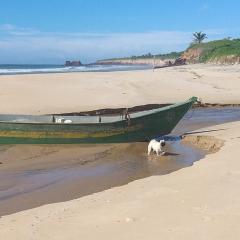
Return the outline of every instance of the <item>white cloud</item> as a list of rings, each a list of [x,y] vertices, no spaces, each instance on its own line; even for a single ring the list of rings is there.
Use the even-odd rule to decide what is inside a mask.
[[[35,29],[23,28],[18,28],[10,24],[0,25],[0,48],[1,54],[0,63],[15,63],[61,63],[68,59],[79,59],[84,62],[90,62],[104,58],[119,57],[142,54],[150,52],[153,53],[163,53],[171,51],[177,51],[182,50],[188,46],[192,39],[192,32],[170,31],[160,31],[136,33],[70,33],[48,32],[41,32]],[[212,30],[212,34],[210,38],[218,34],[217,30]],[[207,31],[211,33],[211,29]],[[222,29],[220,33],[222,35]]]
[[[186,45],[188,44],[191,38],[191,33],[169,31],[138,33],[46,33],[35,31],[21,31],[14,29],[14,31],[11,30],[7,35],[1,38],[0,43],[0,49],[3,56],[12,62],[22,57],[23,61],[29,62],[30,61],[38,62],[47,61],[61,62],[67,59],[76,58],[88,62],[103,58],[107,58],[119,56],[126,56],[151,52],[156,53],[165,52],[182,49]],[[5,62],[6,60],[1,59],[1,62]]]

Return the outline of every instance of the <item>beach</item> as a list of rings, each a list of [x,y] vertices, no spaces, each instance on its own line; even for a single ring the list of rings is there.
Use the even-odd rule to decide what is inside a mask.
[[[0,217],[6,215],[33,208],[52,203],[67,201],[78,198],[115,187],[124,185],[136,180],[156,175],[164,175],[186,167],[192,166],[194,162],[199,160],[204,157],[206,153],[186,143],[174,142],[165,148],[166,154],[162,157],[161,162],[155,155],[147,156],[147,143],[134,143],[99,145],[62,145],[38,146],[40,145],[13,146],[6,149],[0,148],[1,154],[0,159],[2,167],[0,169]]]
[[[240,196],[239,184],[240,164],[238,158],[240,151],[240,118],[227,118],[235,109],[228,109],[223,116],[218,108],[215,113],[195,115],[195,123],[192,118],[193,110],[185,120],[185,124],[180,123],[174,134],[187,133],[181,143],[199,150],[200,157],[185,165],[175,165],[170,169],[165,167],[164,174],[152,171],[164,162],[171,165],[176,156],[158,159],[152,158],[147,161],[146,151],[147,143],[75,146],[1,146],[0,169],[1,176],[0,191],[9,191],[18,181],[17,174],[22,173],[32,176],[37,171],[43,177],[47,169],[52,177],[50,181],[48,193],[44,187],[48,182],[35,186],[36,194],[31,196],[31,187],[35,183],[26,181],[18,188],[19,192],[29,191],[29,195],[12,193],[15,199],[4,202],[4,198],[0,203],[0,209],[4,216],[0,217],[0,239],[42,239],[160,239],[238,239],[240,232],[238,225],[240,218],[240,204],[238,200]],[[183,101],[193,96],[201,98],[204,103],[236,105],[240,104],[240,65],[222,66],[224,65],[198,64],[159,69],[111,72],[62,73],[31,74],[0,76],[0,101],[6,104],[0,104],[0,112],[7,114],[46,114],[72,112],[118,107],[130,107],[142,104],[159,103],[173,103]],[[118,172],[120,168],[109,168],[115,176],[119,173],[119,177],[114,184],[112,177],[102,179],[102,185],[98,186],[90,180],[94,178],[100,182],[95,171],[86,182],[77,179],[79,172],[67,172],[70,165],[75,169],[89,166],[93,164],[96,169],[101,169],[100,165],[112,163],[122,166],[133,156],[124,169],[135,169],[138,161],[145,167],[145,173],[136,171],[135,175]],[[64,174],[72,174],[76,177],[65,183],[53,174],[56,169],[65,170]],[[62,197],[60,189],[70,187]],[[77,182],[81,187],[81,194],[75,194],[78,190]],[[8,180],[12,175],[12,181],[4,181],[3,173]],[[49,193],[49,201],[42,200]],[[218,112],[214,120],[210,117]],[[60,185],[54,185],[55,181],[60,181]],[[53,182],[54,189],[50,190]],[[34,205],[31,198],[36,200]],[[168,152],[175,152],[174,148]],[[82,172],[87,172],[85,167]],[[203,122],[204,116],[208,116]],[[179,150],[181,156],[184,153]],[[37,177],[34,181],[39,182]]]
[[[240,233],[238,228],[240,217],[239,211],[240,207],[239,198],[240,194],[239,183],[240,166],[238,157],[240,153],[240,122],[235,122],[200,130],[204,133],[197,133],[198,136],[204,134],[205,142],[209,140],[205,136],[221,140],[223,145],[219,151],[208,155],[203,159],[192,166],[163,176],[155,176],[132,182],[127,185],[121,186],[71,201],[47,205],[0,218],[0,237],[10,239],[31,239],[77,239],[81,238],[90,239],[157,239],[161,238],[170,239],[237,239]]]
[[[189,65],[162,69],[150,70],[107,72],[67,73],[8,75],[0,76],[0,101],[7,104],[1,104],[0,109],[0,113],[15,114],[41,114],[62,113],[118,107],[129,107],[143,104],[156,103],[173,103],[183,101],[194,95],[202,99],[202,102],[228,104],[239,104],[240,83],[239,78],[240,69],[239,65],[224,66],[199,64],[201,65]]]

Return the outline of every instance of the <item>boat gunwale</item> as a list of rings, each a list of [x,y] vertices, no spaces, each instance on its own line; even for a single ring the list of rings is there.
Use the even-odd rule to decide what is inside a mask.
[[[92,122],[86,123],[88,122],[84,123],[57,123],[51,122],[47,123],[43,122],[16,122],[4,121],[0,121],[0,125],[1,123],[8,124],[16,124],[21,125],[19,124],[27,125],[31,124],[32,125],[43,125],[58,126],[56,125],[63,126],[78,126],[97,125],[101,125],[101,126],[105,125],[109,125],[122,122],[127,121],[126,119],[124,119],[115,121],[109,122],[96,122],[90,123]],[[146,110],[131,114],[130,116],[130,120],[133,119],[139,119],[156,114],[160,112],[172,109],[179,106],[187,104],[191,102],[195,103],[194,97],[191,98],[183,102],[177,103],[175,103],[171,105],[150,110]],[[23,116],[35,116],[33,117],[42,116],[48,116],[46,115],[20,115]],[[134,117],[133,115],[136,114],[140,114],[138,113],[143,113],[143,114],[144,115]],[[62,117],[64,117],[64,115],[59,115]],[[108,116],[101,116],[104,117],[110,117]],[[96,117],[94,116],[88,116],[91,117]],[[6,114],[1,114],[4,115],[8,115]],[[147,113],[144,114],[144,112],[145,112]],[[13,114],[12,114],[13,116],[15,115]],[[54,116],[54,114],[51,115]],[[11,115],[10,113],[9,116]]]

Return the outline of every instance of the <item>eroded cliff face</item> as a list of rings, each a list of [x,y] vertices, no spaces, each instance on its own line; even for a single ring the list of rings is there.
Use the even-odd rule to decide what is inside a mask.
[[[238,56],[230,55],[228,56],[224,56],[212,59],[209,59],[208,61],[209,63],[224,64],[240,64],[240,57]]]
[[[240,39],[224,39],[220,40],[216,40],[207,42],[199,43],[193,43],[183,52],[175,52],[167,54],[159,55],[153,56],[152,54],[150,57],[145,55],[139,56],[134,57],[136,58],[126,58],[110,60],[102,60],[97,62],[100,64],[145,64],[155,66],[172,66],[181,65],[187,63],[193,64],[196,63],[202,63],[225,64],[240,64]]]
[[[157,59],[151,58],[144,58],[140,59],[125,59],[107,60],[101,60],[97,61],[97,64],[116,64],[137,65],[135,64],[144,65],[153,65],[151,66],[158,65],[164,65],[166,61],[166,60]]]
[[[187,50],[182,54],[180,59],[184,60],[188,64],[204,63],[223,64],[240,64],[240,56],[231,55],[214,57],[207,58],[205,55],[206,54],[203,49],[199,48],[194,48],[196,49],[189,49]],[[165,66],[170,64],[174,65],[176,59],[165,59],[167,60],[148,58],[150,59],[126,59],[106,60],[101,60],[97,61],[97,64],[113,64],[140,65],[161,66]],[[178,64],[181,65],[183,64]]]
[[[203,52],[203,50],[199,48],[197,49],[190,49],[184,52],[181,57],[182,59],[186,59],[187,63],[198,63],[200,62],[200,58]]]
[[[233,55],[215,56],[208,56],[208,52],[205,51],[201,48],[194,48],[186,50],[182,55],[181,58],[186,59],[186,62],[189,63],[193,64],[196,63],[204,63],[223,64],[240,64],[240,56]]]

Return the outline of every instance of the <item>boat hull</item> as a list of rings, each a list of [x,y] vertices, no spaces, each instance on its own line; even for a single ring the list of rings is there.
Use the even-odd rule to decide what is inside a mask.
[[[0,122],[0,144],[69,144],[92,143],[118,143],[129,142],[148,141],[158,136],[169,134],[186,113],[196,100],[196,98],[193,98],[181,104],[172,105],[171,107],[167,107],[153,113],[131,119],[109,123],[96,123],[74,124],[39,123],[7,122]]]

